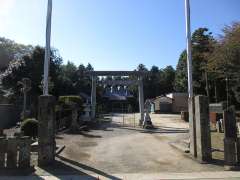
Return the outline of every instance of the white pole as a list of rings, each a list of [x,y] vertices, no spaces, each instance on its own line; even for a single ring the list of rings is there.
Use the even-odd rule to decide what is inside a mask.
[[[197,157],[197,151],[196,132],[196,125],[194,116],[195,112],[194,107],[193,88],[192,81],[192,54],[191,49],[192,51],[191,38],[191,32],[190,13],[190,0],[185,0],[185,10],[186,24],[186,28],[187,46],[187,63],[188,81],[188,91],[189,99],[188,103],[189,119],[189,125],[190,143],[190,153],[195,157]]]
[[[191,31],[190,14],[190,5],[189,0],[185,0],[185,12],[186,24],[186,28],[187,44],[187,63],[188,79],[188,90],[189,98],[191,98],[193,97],[193,93],[192,78],[192,55],[191,48],[192,50],[191,41]]]
[[[48,80],[49,72],[50,56],[50,48],[51,32],[51,26],[52,10],[52,0],[48,0],[47,14],[46,25],[46,42],[45,51],[44,68],[44,74],[43,95],[48,95]]]

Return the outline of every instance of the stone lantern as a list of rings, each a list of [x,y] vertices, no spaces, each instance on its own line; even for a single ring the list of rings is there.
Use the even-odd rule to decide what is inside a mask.
[[[83,105],[84,107],[84,114],[81,118],[85,121],[90,121],[91,119],[90,115],[91,109],[91,105],[87,102]]]
[[[22,81],[19,81],[18,84],[22,86],[21,91],[22,92],[24,97],[23,104],[23,110],[21,115],[21,119],[25,119],[29,113],[27,113],[27,106],[26,108],[27,104],[27,94],[31,89],[31,80],[28,78],[23,78]]]

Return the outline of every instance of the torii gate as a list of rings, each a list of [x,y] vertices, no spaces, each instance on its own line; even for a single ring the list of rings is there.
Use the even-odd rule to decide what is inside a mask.
[[[136,85],[138,86],[139,98],[139,105],[140,117],[139,124],[141,125],[144,119],[144,99],[143,80],[143,75],[144,77],[147,73],[148,72],[138,71],[88,71],[86,74],[90,76],[91,76],[92,81],[91,100],[91,118],[94,119],[96,115],[96,81],[98,76],[133,76],[137,77],[137,80],[106,80],[106,82],[103,82],[109,85],[117,85],[115,84],[122,85]]]
[[[187,51],[187,64],[188,80],[189,108],[189,112],[190,134],[190,150],[191,154],[195,157],[197,157],[196,134],[195,122],[194,115],[193,91],[192,78],[192,58],[191,49],[192,51],[191,42],[191,33],[190,12],[190,0],[184,0],[185,2],[185,7],[186,29]],[[52,0],[48,0],[47,22],[46,31],[46,48],[45,52],[44,69],[44,78],[43,95],[47,97],[48,95],[48,81],[50,54],[50,45],[51,27],[52,5]],[[94,99],[94,93],[92,93],[92,107],[94,111],[92,111],[95,118],[96,95]],[[92,92],[94,91],[94,87],[96,87],[96,74],[95,76],[93,72],[92,79],[92,84],[95,86],[92,86]],[[143,91],[142,89],[142,94],[138,97],[142,100],[139,103],[144,99],[140,97],[142,96],[143,98]],[[143,111],[141,113],[141,120],[144,119],[142,115]],[[143,108],[141,104],[140,107],[140,112]],[[107,71],[102,71],[107,73],[108,75]],[[96,89],[95,88],[95,92],[96,94]],[[139,77],[142,78],[142,76]],[[139,87],[141,86],[140,84]],[[140,90],[139,93],[140,95]]]

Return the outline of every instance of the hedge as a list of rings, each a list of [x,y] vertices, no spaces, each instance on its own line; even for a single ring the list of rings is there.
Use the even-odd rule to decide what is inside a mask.
[[[59,102],[64,104],[67,105],[71,105],[72,103],[76,103],[80,108],[82,106],[83,102],[82,98],[79,96],[60,96],[59,98]]]
[[[34,138],[37,137],[38,133],[38,121],[36,119],[32,118],[33,119],[25,119],[21,124],[21,131],[23,131],[25,136],[29,136]]]

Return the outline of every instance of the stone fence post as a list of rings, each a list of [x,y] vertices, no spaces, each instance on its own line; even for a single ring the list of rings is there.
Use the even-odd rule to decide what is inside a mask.
[[[15,137],[10,137],[12,138],[8,138],[7,149],[7,168],[8,168],[12,169],[17,168],[17,155],[18,143],[18,139]]]
[[[237,131],[235,113],[235,109],[233,106],[224,111],[223,115],[224,129],[225,136],[224,137],[224,155],[225,165],[230,166],[235,166],[236,164],[236,149]]]
[[[20,137],[19,142],[19,154],[18,167],[20,168],[24,168],[26,169],[30,167],[31,155],[31,138],[26,136],[22,137]]]
[[[4,168],[5,166],[5,159],[6,145],[6,138],[4,137],[0,137],[0,168]]]
[[[208,97],[200,95],[195,97],[195,112],[196,128],[196,132],[197,152],[197,159],[201,161],[202,162],[206,162],[211,161],[212,157],[211,150],[211,134],[210,129],[209,110],[209,106]]]
[[[14,169],[19,168],[24,169],[28,169],[30,168],[31,156],[31,138],[26,136],[22,137],[18,136],[20,137],[0,137],[0,169],[8,168],[9,169]]]
[[[39,107],[38,118],[39,122],[38,131],[38,143],[39,147],[38,158],[38,165],[41,166],[45,166],[49,165],[54,162],[55,158],[55,150],[56,146],[55,139],[55,97],[50,95],[46,96],[40,96],[39,99]]]

